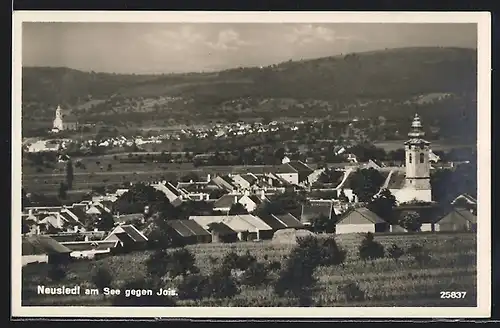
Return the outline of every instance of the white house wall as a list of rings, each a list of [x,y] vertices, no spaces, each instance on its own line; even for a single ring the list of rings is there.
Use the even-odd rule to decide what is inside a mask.
[[[403,189],[391,189],[390,191],[395,197],[399,203],[411,202],[412,201],[416,199],[417,201],[430,202],[432,201],[432,191],[430,190],[418,190],[406,188],[401,188]]]
[[[370,232],[374,233],[375,231],[375,224],[340,224],[336,226],[336,234],[360,233],[365,233]]]
[[[38,262],[43,263],[47,263],[48,261],[48,255],[44,254],[40,255],[26,255],[22,256],[22,266],[24,266],[30,263],[34,263]]]
[[[288,182],[288,183],[298,185],[299,183],[299,177],[298,173],[277,173],[279,174],[275,174]]]

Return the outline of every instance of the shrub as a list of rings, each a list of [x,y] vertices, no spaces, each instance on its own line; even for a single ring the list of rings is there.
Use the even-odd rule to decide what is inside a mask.
[[[222,267],[223,267],[229,270],[237,268],[238,265],[239,255],[233,251],[227,253],[222,260]]]
[[[209,290],[207,287],[209,282],[207,277],[200,274],[195,274],[191,275],[185,277],[177,287],[177,291],[179,299],[186,299],[199,300],[209,295]]]
[[[430,254],[429,250],[425,249],[422,245],[418,244],[413,244],[408,248],[407,253],[411,256],[412,256],[414,260],[418,265],[422,266],[428,264],[431,260],[432,258]]]
[[[239,293],[239,289],[234,278],[230,274],[226,268],[220,268],[213,271],[208,278],[208,283],[207,285],[208,293],[207,293],[209,297],[218,298],[229,298],[234,296]]]
[[[334,238],[330,237],[323,241],[323,258],[321,265],[338,265],[343,264],[346,258],[347,254],[346,250],[343,249],[338,246]]]
[[[288,293],[295,297],[299,297],[310,290],[312,288],[316,281],[313,275],[315,267],[316,269],[315,261],[308,257],[309,254],[303,249],[297,247],[292,252],[286,263],[284,268],[281,270],[278,278],[274,285],[274,290],[277,295],[282,296],[286,295]]]
[[[366,296],[365,292],[359,287],[358,283],[354,282],[348,282],[347,284],[340,286],[337,287],[337,290],[344,296],[346,301],[361,301],[365,300],[365,296]]]
[[[48,276],[52,281],[57,282],[61,281],[62,280],[66,277],[67,272],[66,267],[65,267],[62,265],[51,265],[51,266],[48,272]]]
[[[242,279],[242,283],[249,286],[259,286],[266,282],[268,276],[269,270],[263,263],[253,262],[244,273]]]
[[[394,259],[396,261],[402,256],[404,255],[404,250],[399,247],[395,244],[392,244],[390,249],[388,250],[388,254],[390,258]]]
[[[253,255],[252,256],[248,250],[244,255],[240,256],[239,257],[237,261],[237,269],[243,270],[247,270],[252,264],[256,263],[257,260],[256,259]]]
[[[383,245],[375,241],[374,242],[374,237],[372,233],[367,233],[364,239],[358,249],[359,251],[359,255],[362,260],[373,260],[379,258],[383,258],[385,251]]]
[[[281,269],[281,262],[277,261],[273,261],[269,263],[268,268],[269,271],[276,271]]]
[[[99,290],[103,291],[102,290],[106,287],[110,287],[113,278],[107,268],[103,266],[98,266],[100,267],[94,267],[92,271],[92,281]]]
[[[148,272],[153,276],[160,277],[167,275],[171,278],[181,275],[184,276],[190,273],[198,273],[198,269],[195,265],[195,257],[189,250],[182,248],[171,253],[166,250],[157,250],[150,256],[146,262]]]

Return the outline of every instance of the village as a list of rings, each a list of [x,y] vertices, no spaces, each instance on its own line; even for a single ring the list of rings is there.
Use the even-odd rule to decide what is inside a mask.
[[[477,200],[468,194],[458,195],[445,204],[433,200],[430,175],[437,160],[432,154],[429,142],[425,140],[419,115],[415,115],[405,148],[405,166],[390,167],[371,160],[366,163],[351,162],[333,167],[312,168],[305,163],[284,157],[281,164],[262,171],[237,174],[208,174],[203,179],[184,181],[155,181],[137,184],[70,205],[60,206],[25,206],[22,215],[23,243],[22,252],[23,264],[58,261],[62,258],[68,259],[93,258],[150,248],[147,220],[156,214],[158,202],[168,204],[165,220],[170,238],[180,241],[184,244],[256,242],[275,240],[286,242],[306,233],[332,233],[336,235],[359,233],[408,233],[475,232],[477,222]]]

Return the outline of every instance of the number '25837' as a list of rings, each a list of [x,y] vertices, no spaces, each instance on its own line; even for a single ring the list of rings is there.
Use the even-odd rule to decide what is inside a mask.
[[[462,291],[441,291],[440,294],[440,298],[443,299],[463,299],[466,297],[467,293],[468,292]]]

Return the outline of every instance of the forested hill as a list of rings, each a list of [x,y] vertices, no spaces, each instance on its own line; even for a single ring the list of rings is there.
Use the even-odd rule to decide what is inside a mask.
[[[307,115],[307,107],[300,103],[312,100],[325,101],[330,112],[340,111],[348,105],[383,100],[402,101],[429,94],[476,95],[476,51],[472,49],[437,48],[403,48],[351,54],[309,60],[291,61],[265,67],[239,68],[213,73],[170,74],[160,75],[127,75],[87,72],[64,68],[23,67],[23,116],[28,119],[41,119],[52,118],[55,105],[60,104],[82,116],[103,115],[128,115],[135,113],[153,112],[160,118],[164,115],[206,115],[213,116],[218,112],[231,112],[233,108],[226,103],[246,99],[243,105],[234,107],[235,112],[246,107],[246,116],[260,116],[266,111],[286,116],[281,105],[262,107],[261,103],[277,99],[285,99],[292,102],[291,111],[301,110]]]

